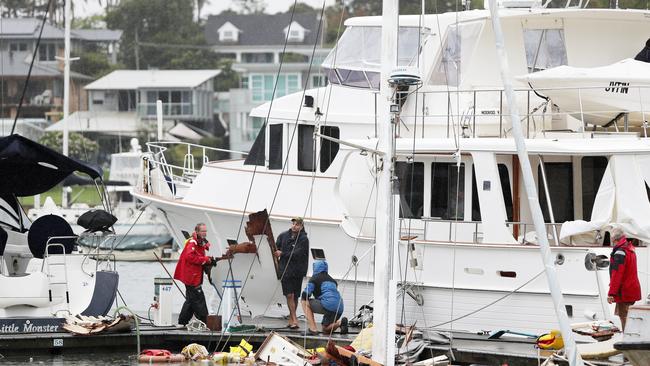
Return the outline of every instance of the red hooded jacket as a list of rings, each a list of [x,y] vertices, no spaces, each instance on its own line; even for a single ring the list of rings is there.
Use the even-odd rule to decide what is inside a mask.
[[[176,266],[174,275],[174,279],[178,280],[189,286],[200,286],[203,278],[203,265],[210,262],[210,257],[205,255],[205,251],[209,249],[209,244],[207,241],[203,246],[199,245],[198,246],[196,233],[193,233],[192,237],[187,240]]]
[[[608,295],[614,297],[614,302],[634,302],[641,299],[641,290],[637,272],[637,260],[634,246],[624,237],[615,245],[610,257],[610,283]]]

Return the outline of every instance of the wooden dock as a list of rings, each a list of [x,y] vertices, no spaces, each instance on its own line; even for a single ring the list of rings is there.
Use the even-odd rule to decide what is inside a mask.
[[[178,353],[186,344],[197,343],[205,345],[209,351],[228,351],[228,346],[237,344],[243,339],[254,345],[256,349],[271,331],[284,335],[306,348],[323,347],[330,338],[326,335],[312,336],[306,335],[305,329],[292,331],[281,327],[285,322],[275,319],[266,319],[262,322],[257,322],[259,328],[253,332],[227,333],[206,331],[202,332],[189,331],[175,327],[155,327],[143,324],[140,328],[140,349],[153,348],[164,348]],[[533,340],[516,337],[504,337],[490,341],[487,336],[454,331],[452,344],[433,344],[428,346],[420,357],[427,358],[444,354],[451,355],[457,364],[500,365],[516,366],[521,365],[538,365],[539,355]],[[7,356],[17,355],[69,354],[95,352],[128,351],[137,352],[137,336],[134,328],[131,333],[117,334],[98,334],[90,336],[79,336],[64,332],[32,334],[5,334],[0,336],[0,354]],[[347,335],[333,334],[331,340],[340,345],[347,345],[356,337],[355,329],[351,328],[351,333]],[[597,365],[621,365],[615,362],[596,362]],[[542,354],[542,360],[551,354]]]

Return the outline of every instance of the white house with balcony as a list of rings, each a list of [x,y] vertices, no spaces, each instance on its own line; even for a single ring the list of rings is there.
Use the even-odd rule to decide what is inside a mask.
[[[166,130],[180,124],[194,127],[198,130],[212,130],[213,116],[213,101],[214,79],[221,70],[117,70],[85,86],[88,102],[88,111],[82,111],[71,114],[69,118],[49,127],[48,130],[61,131],[66,123],[69,131],[95,132],[105,135],[134,136],[143,133],[150,133],[156,130],[156,101],[161,100]]]
[[[249,117],[250,110],[259,105],[271,100],[275,88],[275,98],[302,90],[305,86],[309,88],[324,86],[327,78],[322,71],[320,65],[330,51],[329,47],[324,46],[326,22],[320,20],[318,13],[305,13],[295,14],[292,21],[291,14],[243,14],[224,13],[219,15],[209,17],[205,26],[205,38],[219,58],[229,58],[233,60],[233,69],[239,73],[241,82],[240,87],[216,94],[215,112],[224,123],[228,125],[230,149],[247,152],[264,121],[260,118]],[[281,59],[283,63],[281,72],[277,73]],[[285,38],[287,42],[284,56]]]

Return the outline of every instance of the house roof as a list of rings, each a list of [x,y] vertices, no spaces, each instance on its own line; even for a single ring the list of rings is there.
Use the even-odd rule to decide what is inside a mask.
[[[283,45],[286,37],[284,29],[290,24],[291,14],[251,14],[247,15],[237,14],[220,14],[222,15],[209,16],[205,26],[205,38],[208,44],[215,45],[236,45],[241,46],[264,45]],[[292,41],[292,44],[314,44],[318,31],[319,20],[316,13],[300,13],[294,15],[293,21],[297,22],[306,29],[304,40],[298,43]],[[238,42],[220,42],[219,39],[218,29],[228,21],[240,30]]]
[[[222,70],[213,70],[117,70],[85,86],[86,90],[133,90],[147,88],[193,88],[217,76]]]
[[[37,18],[1,18],[2,26],[0,29],[0,38],[5,39],[37,39],[39,34],[42,20]],[[76,29],[71,31],[71,38],[97,42],[102,41],[118,41],[122,34],[122,30],[92,29]],[[46,22],[43,29],[42,39],[50,40],[55,39],[64,39],[64,30],[61,28]]]
[[[0,52],[0,65],[2,65],[2,73],[4,77],[24,77],[28,74],[29,70],[32,53],[24,51],[18,51],[16,52]],[[31,74],[32,77],[42,76],[47,77],[56,77],[63,76],[63,71],[57,68],[58,63],[46,63],[37,61],[34,64]],[[81,73],[70,71],[71,78],[91,80],[91,78]]]
[[[63,119],[46,128],[46,131],[63,131],[65,125],[67,125],[69,131],[74,132],[98,132],[108,134],[133,134],[146,128],[139,121],[135,112],[128,112],[106,111],[99,112],[85,111],[78,111],[71,114],[67,119]]]

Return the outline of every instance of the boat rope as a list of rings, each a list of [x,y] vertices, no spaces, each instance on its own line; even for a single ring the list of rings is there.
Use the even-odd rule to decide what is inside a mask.
[[[52,0],[48,0],[47,6],[44,13],[35,47],[33,52],[29,67],[28,72],[19,101],[14,120],[10,134],[14,134],[18,119],[21,113],[28,86],[31,76],[33,67],[38,54],[43,32],[47,18],[49,10],[51,6]]]
[[[303,103],[313,66],[315,52],[321,32],[325,7],[325,0],[322,7],[315,39],[312,49],[307,75],[302,92],[302,96],[299,102],[299,106],[287,150],[278,182],[276,185],[273,197],[268,213],[268,217],[265,221],[262,232],[265,232],[270,225],[270,218],[284,177],[287,172],[290,153],[300,121],[300,113],[303,107]],[[244,209],[242,211],[242,216],[237,236],[237,241],[239,241],[243,225],[243,221],[246,215],[246,211],[253,185],[257,169],[257,165],[253,171]],[[242,286],[236,299],[237,303],[240,301],[243,289],[245,288],[254,264],[257,258],[252,258],[250,265],[242,283]],[[285,55],[286,46],[288,42],[289,32],[286,32],[284,46],[280,65],[282,65]],[[289,26],[293,23],[293,19],[297,2],[297,0],[294,0],[294,4],[289,21]],[[267,113],[267,118],[262,128],[265,129],[270,118],[271,108],[271,104]],[[280,68],[276,77],[276,81],[271,101],[272,102],[275,96],[275,88],[279,79]],[[234,281],[234,275],[232,272],[231,259],[229,259],[229,270],[232,275]],[[259,240],[255,244],[258,251],[263,240]],[[217,345],[221,344],[221,340],[226,330],[222,330],[220,339]],[[279,279],[281,280],[284,275],[284,272]],[[291,255],[294,253],[292,249]],[[230,314],[231,319],[233,314]]]
[[[141,350],[140,334],[139,319],[134,312],[129,309],[129,308],[125,306],[121,306],[114,310],[113,317],[114,319],[118,313],[123,310],[127,311],[133,316],[136,327],[137,352],[138,356],[140,354]]]
[[[437,328],[444,325],[448,324],[452,324],[452,329],[450,329],[450,334],[453,334],[453,324],[455,322],[461,320],[477,313],[503,300],[519,291],[519,290],[532,282],[540,276],[546,271],[542,270],[527,281],[521,285],[514,289],[508,292],[504,295],[489,303],[461,316],[457,317],[445,322],[439,323],[430,327],[430,329]],[[450,340],[453,340],[453,335]]]

